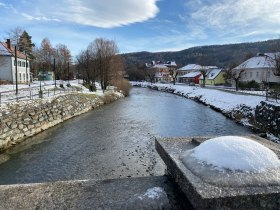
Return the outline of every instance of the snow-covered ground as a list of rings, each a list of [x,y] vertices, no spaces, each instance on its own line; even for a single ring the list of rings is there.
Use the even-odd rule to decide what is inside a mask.
[[[55,84],[54,81],[41,81],[40,85],[40,81],[34,81],[30,86],[26,84],[18,84],[18,95],[15,94],[16,90],[16,86],[15,84],[9,85],[0,85],[0,103],[2,104],[6,102],[12,102],[18,100],[24,100],[35,99],[39,97],[39,93],[40,87],[41,85],[41,90],[43,91],[43,98],[50,98],[56,95],[74,91],[81,92],[86,92],[90,93],[89,90],[82,85],[82,80],[73,80],[69,81],[69,82],[71,86],[67,88],[68,81],[64,81],[58,80],[56,82],[57,88],[55,88]],[[100,85],[96,82],[97,88],[97,92],[93,93],[96,94],[104,94],[101,90]],[[60,87],[61,84],[63,84],[63,88]]]

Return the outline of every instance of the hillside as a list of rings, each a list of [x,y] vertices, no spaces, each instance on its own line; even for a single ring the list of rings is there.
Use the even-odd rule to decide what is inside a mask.
[[[220,67],[225,67],[232,63],[239,63],[245,59],[248,56],[257,54],[259,52],[270,52],[280,50],[280,48],[277,49],[276,46],[280,46],[280,39],[275,39],[273,40],[263,41],[259,42],[245,43],[236,44],[216,45],[208,46],[194,47],[187,49],[179,51],[169,52],[158,52],[154,53],[146,52],[139,52],[122,54],[125,61],[127,67],[138,64],[143,64],[149,62],[153,60],[163,60],[161,61],[175,60],[177,64],[181,66],[186,65],[190,63],[197,63],[203,65],[214,65]]]

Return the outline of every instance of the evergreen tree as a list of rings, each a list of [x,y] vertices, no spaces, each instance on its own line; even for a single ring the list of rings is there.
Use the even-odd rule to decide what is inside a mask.
[[[24,30],[20,37],[19,38],[19,51],[20,51],[24,53],[26,52],[29,58],[34,59],[33,50],[34,45],[35,47],[34,42],[33,44],[31,38],[33,37],[31,36]]]

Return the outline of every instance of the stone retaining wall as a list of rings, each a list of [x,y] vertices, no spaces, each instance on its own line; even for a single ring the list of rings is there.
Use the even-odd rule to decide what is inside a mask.
[[[109,103],[123,97],[121,94],[110,91],[111,92],[106,92],[104,96],[100,96],[92,94],[76,93],[70,93],[66,95],[58,96],[50,100],[39,99],[26,102],[11,103],[4,106],[0,107],[0,150],[3,150],[22,141],[26,138],[34,135],[68,119],[86,112],[92,109],[94,109],[104,104]]]
[[[256,107],[255,112],[255,116],[256,126],[257,126],[263,130],[269,131],[274,134],[279,136],[280,134],[280,106],[275,105],[271,103],[262,101],[261,104]]]

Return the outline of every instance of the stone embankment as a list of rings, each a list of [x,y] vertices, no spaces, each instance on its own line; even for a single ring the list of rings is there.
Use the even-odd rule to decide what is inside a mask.
[[[104,104],[112,102],[124,96],[118,92],[109,91],[101,96],[93,94],[77,93],[71,93],[50,99],[40,99],[29,101],[24,101],[15,103],[5,104],[0,107],[0,150],[6,149],[22,141],[27,138],[47,129],[66,120],[96,108]]]
[[[190,99],[208,106],[213,109],[225,115],[225,116],[234,120],[238,123],[248,126],[252,129],[257,133],[261,134],[262,137],[269,137],[269,139],[274,141],[280,143],[279,139],[280,137],[280,105],[266,101],[262,101],[254,108],[247,106],[241,102],[238,106],[230,110],[224,110],[222,107],[216,106],[202,99],[202,96],[198,95],[194,96],[193,94],[189,94],[185,92],[181,92],[171,87],[163,87],[155,85],[146,85],[142,86],[141,83],[137,83],[133,86],[143,87],[147,87],[156,90],[171,93]]]

